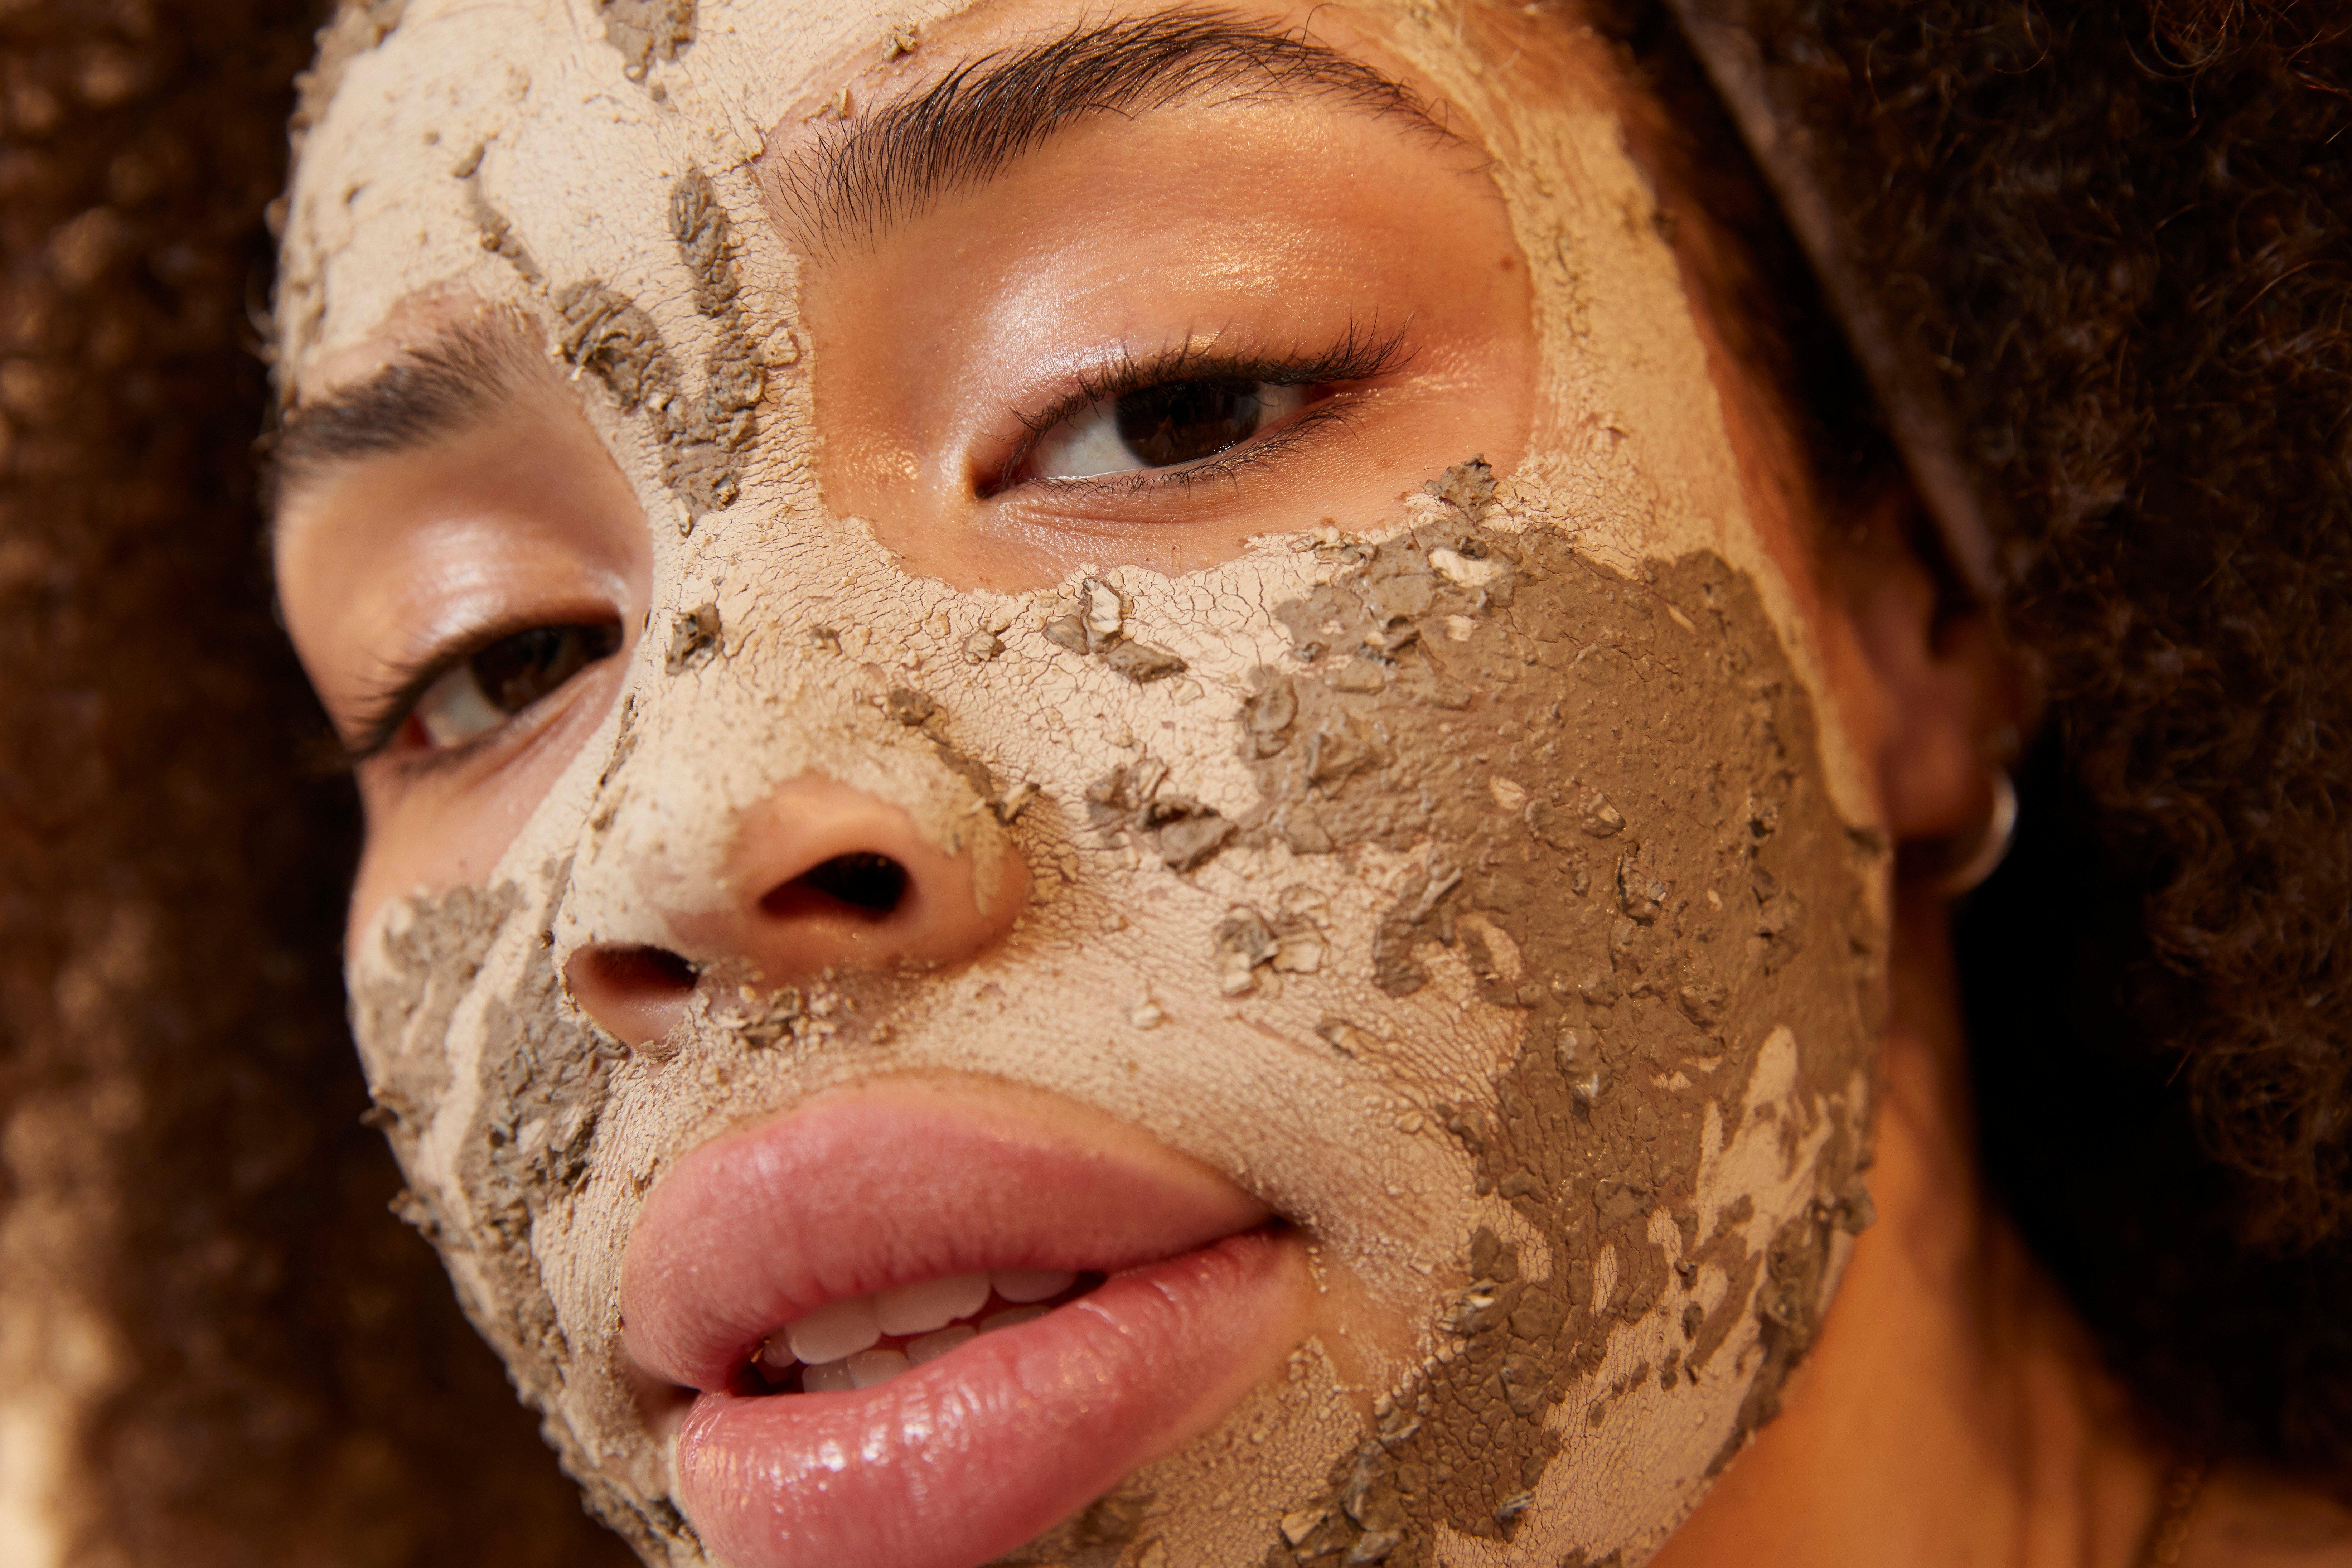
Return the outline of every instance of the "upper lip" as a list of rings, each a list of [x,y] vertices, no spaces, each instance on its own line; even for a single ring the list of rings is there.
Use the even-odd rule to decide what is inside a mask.
[[[832,1092],[772,1121],[717,1138],[687,1154],[652,1193],[634,1229],[624,1262],[622,1298],[626,1350],[641,1367],[673,1383],[706,1391],[726,1388],[772,1331],[829,1302],[953,1274],[1023,1268],[1115,1273],[1195,1249],[1266,1222],[1269,1210],[1216,1173],[1089,1112],[1045,1113],[1020,1090],[908,1080]]]

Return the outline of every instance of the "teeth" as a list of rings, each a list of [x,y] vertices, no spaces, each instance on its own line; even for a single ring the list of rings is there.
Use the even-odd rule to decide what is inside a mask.
[[[1044,1270],[1004,1270],[995,1272],[991,1278],[996,1294],[1011,1303],[1026,1304],[1046,1300],[1068,1289],[1076,1280],[1075,1272]]]
[[[911,1363],[919,1365],[939,1357],[976,1337],[978,1331],[968,1325],[958,1325],[924,1335],[908,1342],[905,1348],[908,1359]]]
[[[992,1331],[1007,1328],[1035,1320],[1045,1315],[1049,1309],[1040,1305],[1024,1305],[1006,1309],[981,1320],[979,1326],[981,1331]]]
[[[856,1386],[849,1362],[845,1359],[827,1363],[806,1367],[803,1374],[803,1387],[805,1392],[812,1393],[851,1390]]]
[[[804,1363],[801,1384],[809,1393],[870,1387],[949,1352],[983,1331],[1011,1327],[1042,1317],[1050,1309],[1043,1304],[1067,1290],[1077,1278],[1074,1272],[1053,1270],[1003,1270],[940,1278],[865,1297],[837,1300],[805,1315],[768,1338],[756,1355],[759,1364],[780,1375]],[[976,1328],[968,1321],[988,1305],[992,1295],[1013,1304],[980,1320]],[[885,1335],[907,1339],[902,1350],[877,1349]]]
[[[875,1317],[882,1333],[897,1335],[923,1334],[978,1312],[988,1302],[992,1279],[985,1274],[971,1274],[940,1278],[880,1293],[873,1298]]]
[[[871,1298],[861,1297],[835,1301],[789,1324],[783,1331],[794,1356],[813,1365],[837,1362],[876,1345],[881,1336]]]

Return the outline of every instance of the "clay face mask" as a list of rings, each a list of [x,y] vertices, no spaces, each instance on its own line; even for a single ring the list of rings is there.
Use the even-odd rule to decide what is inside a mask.
[[[1771,491],[1742,483],[1729,395],[1603,89],[1565,22],[1390,10],[1094,15],[1034,5],[904,19],[755,1],[698,11],[414,3],[388,35],[347,17],[300,153],[279,314],[293,415],[278,556],[295,640],[362,763],[371,840],[353,908],[351,978],[359,1044],[420,1226],[594,1505],[655,1563],[960,1565],[1553,1563],[1644,1556],[1773,1405],[1861,1222],[1884,859],[1806,612],[1803,553]]]

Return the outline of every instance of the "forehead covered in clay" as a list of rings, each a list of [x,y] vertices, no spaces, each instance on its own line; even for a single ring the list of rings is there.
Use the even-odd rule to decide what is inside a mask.
[[[320,71],[336,90],[304,140],[286,237],[279,314],[283,373],[297,392],[379,361],[404,304],[429,291],[520,305],[574,363],[616,374],[624,401],[678,389],[720,426],[759,399],[743,371],[795,363],[804,345],[792,323],[807,228],[786,212],[806,144],[878,102],[912,96],[966,61],[1049,43],[1099,17],[1003,4],[884,17],[850,9],[767,4],[648,9],[646,19],[555,6],[409,6],[397,32]],[[1802,548],[1782,520],[1750,517],[1715,399],[1688,395],[1715,382],[1675,256],[1646,222],[1656,198],[1626,153],[1607,55],[1560,16],[1528,18],[1475,11],[1441,27],[1402,7],[1321,7],[1324,28],[1399,82],[1487,164],[1532,269],[1540,383],[1524,472],[1575,494],[1587,544],[1623,564],[1702,544],[1744,553],[1765,533],[1777,577],[1803,578]],[[684,500],[688,511],[709,505],[709,486],[806,479],[786,440],[737,447]],[[1300,16],[1173,11],[1307,36]],[[664,453],[617,438],[616,454],[632,472],[658,470]],[[803,424],[788,386],[760,418]],[[338,26],[352,46],[376,37],[355,14]],[[1775,611],[1801,640],[1800,606]],[[1496,53],[1518,67],[1515,75],[1487,68]],[[707,368],[733,376],[731,387],[708,384]],[[711,310],[717,289],[740,310]]]
[[[1227,1177],[1310,1234],[1335,1298],[1370,1302],[1350,1344],[1335,1317],[1209,1438],[1156,1464],[1055,1540],[1055,1562],[1215,1562],[1435,1561],[1475,1538],[1548,1561],[1651,1542],[1769,1405],[1832,1276],[1864,1140],[1881,855],[1805,616],[1801,550],[1743,481],[1703,329],[1603,92],[1570,47],[1507,80],[1447,22],[1372,6],[1349,14],[1363,48],[1476,142],[1527,274],[1536,384],[1520,456],[1500,475],[1475,460],[1191,571],[1159,573],[1114,555],[996,592],[909,570],[880,519],[845,515],[823,486],[819,361],[857,351],[811,331],[799,291],[822,258],[796,231],[762,154],[982,53],[1066,33],[1083,18],[1041,7],[892,17],[760,1],[682,14],[654,7],[412,4],[396,29],[349,55],[305,143],[289,219],[280,331],[297,401],[373,363],[440,299],[508,306],[531,327],[641,507],[652,560],[616,696],[480,876],[381,889],[353,943],[361,1046],[424,1226],[598,1505],[656,1562],[700,1559],[672,1453],[639,1403],[617,1313],[623,1249],[647,1191],[698,1143],[834,1089],[907,1073],[1011,1083],[1104,1111]],[[813,775],[886,804],[1016,915],[972,963],[918,972],[762,973],[699,934],[764,875],[746,860],[769,803]],[[583,950],[631,942],[679,952],[716,974],[667,1036],[626,1046],[583,1016],[562,976]]]

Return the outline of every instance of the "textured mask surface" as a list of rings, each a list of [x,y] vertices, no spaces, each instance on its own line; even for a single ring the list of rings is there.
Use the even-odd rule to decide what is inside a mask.
[[[394,897],[357,935],[351,962],[354,1025],[418,1223],[595,1508],[656,1564],[701,1562],[657,1426],[619,1346],[619,1257],[646,1191],[687,1149],[831,1088],[891,1073],[982,1075],[1097,1106],[1227,1175],[1303,1227],[1326,1287],[1401,1327],[1374,1343],[1319,1331],[1208,1436],[1154,1465],[1014,1560],[1070,1567],[1639,1561],[1772,1405],[1861,1220],[1885,861],[1780,555],[1751,521],[1680,275],[1606,112],[1497,103],[1441,26],[1379,11],[1393,44],[1508,146],[1494,174],[1531,268],[1543,373],[1531,450],[1502,484],[1472,461],[1386,507],[1179,577],[1104,563],[1029,594],[963,592],[906,574],[865,523],[824,507],[791,257],[746,168],[795,88],[772,68],[893,37],[875,17],[772,5],[481,6],[420,3],[344,59],[308,140],[292,205],[280,332],[294,364],[364,341],[404,300],[450,287],[525,315],[645,507],[655,607],[617,702],[480,884]],[[961,969],[827,975],[780,989],[719,965],[668,1037],[628,1050],[582,1015],[560,978],[584,942],[661,944],[729,896],[738,826],[784,783],[816,773],[904,809],[929,843],[973,857],[986,899],[1025,867],[1028,900],[1003,943]]]

